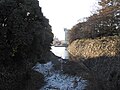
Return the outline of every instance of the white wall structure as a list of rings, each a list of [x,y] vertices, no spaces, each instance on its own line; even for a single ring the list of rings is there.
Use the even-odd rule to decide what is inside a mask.
[[[68,43],[69,35],[69,29],[65,28],[64,27],[65,37],[65,43],[68,44],[69,42]]]

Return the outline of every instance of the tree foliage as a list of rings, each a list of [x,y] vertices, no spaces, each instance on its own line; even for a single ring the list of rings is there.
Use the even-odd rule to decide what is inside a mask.
[[[0,83],[4,83],[2,84],[0,84],[0,89],[3,90],[2,88],[3,86],[4,90],[13,90],[15,89],[5,89],[5,87],[8,88],[8,86],[10,86],[14,88],[14,83],[16,86],[17,82],[20,83],[19,79],[21,80],[22,77],[24,77],[25,73],[30,70],[33,66],[34,65],[39,61],[41,62],[46,55],[46,53],[50,51],[50,47],[52,42],[53,35],[51,31],[51,26],[49,25],[49,21],[43,15],[39,6],[39,4],[38,0],[0,0],[0,78]],[[16,85],[15,83],[13,82],[16,82]],[[17,77],[17,81],[16,79]]]
[[[107,32],[105,33],[109,33],[115,35],[119,35],[120,33],[120,21],[119,23],[120,17],[120,9],[119,11],[120,7],[120,1],[118,0],[100,0],[99,5],[102,7],[99,11],[98,9],[99,15],[97,16],[103,20],[98,20],[98,23],[99,25],[95,27],[99,27],[100,30],[99,31],[103,30]]]
[[[10,61],[7,59],[13,59],[14,58],[16,62],[16,59],[22,60],[25,59],[35,59],[36,55],[38,55],[38,56],[44,52],[49,51],[50,49],[50,43],[52,42],[52,38],[53,36],[51,32],[51,28],[49,24],[48,25],[48,20],[45,18],[41,12],[41,8],[40,8],[37,0],[1,0],[0,3],[0,47],[1,61]],[[34,58],[31,58],[32,57]]]
[[[70,35],[70,41],[69,39],[70,43],[75,40],[77,39],[88,38],[102,37],[105,36],[112,36],[116,35],[119,36],[120,34],[120,1],[118,0],[114,1],[116,0],[100,0],[99,3],[99,4],[101,7],[100,11],[99,9],[97,15],[96,13],[92,15],[89,17],[87,17],[85,22],[81,22],[76,25],[71,29],[69,37]]]

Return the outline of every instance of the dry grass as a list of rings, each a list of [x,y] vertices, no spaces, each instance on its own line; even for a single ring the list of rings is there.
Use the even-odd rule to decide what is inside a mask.
[[[64,65],[64,73],[67,74],[75,76],[74,75],[80,76],[85,79],[88,80],[88,84],[86,88],[86,90],[120,90],[120,56],[110,57],[103,56],[101,57],[86,59],[85,60],[81,62],[81,60],[76,62],[74,61],[70,61],[65,64]]]
[[[69,70],[68,67],[65,71],[66,73],[74,75],[75,74],[79,75],[88,80],[88,84],[86,88],[86,90],[120,90],[120,37],[118,36],[110,36],[106,37],[91,39],[84,39],[76,40],[71,43],[68,48],[68,50],[70,54],[71,58],[76,64],[73,63],[69,64],[68,63]]]
[[[115,56],[117,57],[102,57],[89,59],[84,61],[84,63],[89,69],[90,70],[89,73],[88,77],[84,77],[89,81],[87,88],[86,86],[87,90],[120,90],[120,56]]]
[[[108,36],[110,37],[105,37],[93,39],[78,39],[72,42],[68,47],[68,51],[73,57],[80,58],[86,58],[84,59],[90,58],[94,58],[102,56],[113,56],[118,55],[120,51],[119,46],[120,48],[120,37],[116,36]]]

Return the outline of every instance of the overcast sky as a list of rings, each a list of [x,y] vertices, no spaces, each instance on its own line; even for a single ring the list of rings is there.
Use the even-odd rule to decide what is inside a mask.
[[[71,28],[76,24],[77,24],[79,20],[85,17],[90,16],[92,10],[93,12],[96,4],[96,1],[98,0],[39,0],[39,3],[42,8],[42,11],[45,17],[49,19],[49,22],[52,27],[52,32],[55,34],[53,35],[57,37],[61,40],[65,39],[64,38],[64,28],[70,29]]]

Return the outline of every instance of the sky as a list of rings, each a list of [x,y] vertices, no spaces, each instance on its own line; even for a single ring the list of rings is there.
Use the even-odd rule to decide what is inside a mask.
[[[65,36],[64,35],[64,28],[70,29],[81,20],[85,17],[86,17],[90,16],[93,12],[94,10],[95,12],[96,4],[97,0],[39,0],[39,4],[41,8],[42,6],[42,11],[44,16],[48,19],[49,19],[49,23],[52,27],[52,31],[54,35],[54,37],[60,38],[58,39],[60,40],[64,40]]]

